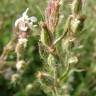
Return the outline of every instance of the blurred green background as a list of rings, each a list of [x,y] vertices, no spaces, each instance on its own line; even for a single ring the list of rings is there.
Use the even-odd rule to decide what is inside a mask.
[[[82,55],[81,54],[79,65],[78,63],[77,68],[82,68],[86,70],[87,71],[83,72],[74,74],[77,76],[75,76],[76,81],[74,85],[74,91],[73,91],[71,96],[96,96],[96,0],[82,0],[85,2],[83,8],[83,12],[87,17],[85,22],[85,26],[83,31],[82,32],[77,34],[79,40],[81,45],[83,45],[83,49],[79,50]],[[23,12],[27,9],[25,8],[29,8],[29,16],[35,16],[39,19],[37,20],[40,21],[43,19],[44,13],[47,3],[48,0],[0,0],[0,55],[2,52],[3,48],[5,44],[7,44],[11,37],[12,33],[12,29],[15,21],[21,14]],[[27,51],[26,58],[30,59],[31,65],[31,66],[28,72],[24,78],[23,82],[26,84],[31,82],[32,79],[33,81],[35,77],[34,74],[32,73],[35,73],[42,65],[39,55],[38,50],[38,40],[39,42],[38,34],[40,34],[39,29],[35,29],[33,33],[32,34],[31,38],[29,41],[29,46],[30,46]],[[6,84],[4,80],[3,81],[1,76],[0,79],[0,96],[28,96],[24,94],[23,93],[21,88],[19,91],[17,87],[17,89],[12,87],[13,88],[8,88],[8,83]],[[60,14],[63,14],[64,16],[62,23],[65,22],[65,21],[68,16],[70,12],[70,7],[69,5],[72,0],[64,0],[64,3]],[[14,54],[12,55],[10,55],[9,59],[10,63],[12,60],[15,60]],[[44,93],[40,91],[40,94],[38,95],[27,95],[30,96],[47,96],[42,94]],[[61,30],[63,26],[64,25],[62,25]],[[32,74],[33,74],[33,75],[29,75]],[[14,93],[15,95],[12,94]]]

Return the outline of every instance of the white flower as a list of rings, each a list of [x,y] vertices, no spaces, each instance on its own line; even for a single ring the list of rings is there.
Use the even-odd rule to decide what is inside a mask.
[[[68,62],[69,64],[76,63],[78,62],[78,58],[76,56],[72,56],[74,57],[69,58]]]
[[[18,43],[22,45],[23,44],[25,48],[27,45],[28,40],[25,38],[20,38],[19,40],[18,38]]]
[[[18,79],[19,81],[20,75],[18,74],[13,74],[11,78],[11,82],[13,83],[17,81]]]
[[[25,63],[22,59],[21,61],[18,61],[16,65],[16,68],[18,71],[25,67]]]
[[[29,9],[28,7],[25,12],[23,12],[22,16],[18,19],[15,21],[15,27],[18,27],[20,31],[27,31],[28,28],[32,29],[31,28],[33,24],[33,23],[37,22],[37,18],[35,16],[29,17],[28,17],[27,13]]]
[[[26,87],[26,90],[27,92],[32,90],[32,86],[33,88],[32,84],[28,84]]]
[[[76,32],[80,23],[80,21],[77,17],[76,19],[71,20],[71,28],[73,32]]]

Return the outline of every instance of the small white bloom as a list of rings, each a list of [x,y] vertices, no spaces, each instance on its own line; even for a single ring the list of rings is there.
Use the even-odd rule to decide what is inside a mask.
[[[16,65],[16,69],[19,71],[20,70],[25,66],[25,62],[22,60],[20,61],[18,61]]]
[[[11,82],[13,83],[17,81],[20,77],[20,75],[18,74],[13,74],[11,78]]]
[[[69,58],[68,62],[69,64],[76,63],[78,62],[78,58],[76,56],[72,56],[74,57]]]
[[[63,19],[64,17],[64,15],[62,13],[60,16],[60,19]]]
[[[59,5],[62,5],[63,3],[63,1],[61,0],[59,3]]]
[[[27,45],[28,40],[25,38],[20,38],[19,40],[18,38],[18,43],[21,44],[25,45],[23,46],[26,47]]]
[[[34,24],[33,23],[37,22],[37,18],[35,16],[29,17],[28,17],[27,13],[29,9],[28,7],[25,12],[23,12],[22,16],[18,19],[15,21],[15,27],[19,27],[19,30],[22,31],[27,31],[28,28],[32,28],[30,27]],[[27,26],[26,27],[26,25],[27,25]]]
[[[74,21],[76,24],[79,24],[80,22],[81,21],[76,18]]]
[[[32,86],[33,88],[32,84],[28,84],[26,87],[26,91],[28,92],[28,91],[32,90]]]
[[[39,25],[33,25],[34,29],[35,28]]]
[[[23,19],[19,22],[18,26],[20,31],[27,31],[28,27],[27,25],[26,27],[26,23]]]
[[[71,28],[73,32],[76,32],[80,23],[80,20],[76,18],[76,19],[71,20]]]

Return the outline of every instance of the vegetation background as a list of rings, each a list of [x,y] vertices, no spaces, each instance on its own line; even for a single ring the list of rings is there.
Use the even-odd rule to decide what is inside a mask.
[[[73,87],[74,91],[73,90],[70,96],[96,96],[96,0],[84,0],[85,2],[83,9],[83,13],[87,16],[87,18],[85,22],[85,26],[83,32],[82,31],[79,35],[78,33],[78,39],[80,39],[80,42],[83,47],[79,52],[82,53],[80,60],[80,61],[77,66],[78,68],[82,68],[86,70],[86,71],[78,73],[75,73],[75,83]],[[47,6],[47,1],[49,0],[0,0],[0,53],[1,55],[4,45],[6,45],[10,39],[12,34],[12,28],[16,19],[20,16],[22,12],[24,12],[26,8],[29,8],[29,16],[36,16],[38,19],[38,21],[41,21],[43,18],[46,6]],[[30,58],[31,65],[23,79],[22,83],[26,84],[31,83],[33,79],[34,81],[35,75],[34,73],[37,72],[38,68],[42,67],[41,59],[40,59],[38,51],[38,43],[39,39],[38,36],[40,33],[39,34],[39,29],[35,29],[33,33],[32,31],[32,38],[29,40],[28,51],[26,55],[26,59],[29,58]],[[34,92],[35,93],[30,95],[26,95],[23,90],[24,89],[20,89],[17,85],[16,87],[8,85],[9,82],[3,79],[2,75],[0,75],[0,96],[47,96],[41,91],[39,92],[37,88],[37,90],[33,90]],[[69,5],[72,0],[64,0],[63,8],[62,9],[61,14],[65,15],[64,16],[62,24],[63,23],[64,23],[70,12],[70,8]],[[13,54],[9,56],[8,60],[10,64],[13,63],[13,60],[16,60],[14,52]],[[62,27],[61,25],[61,29],[62,31]],[[36,92],[39,94],[35,94]]]

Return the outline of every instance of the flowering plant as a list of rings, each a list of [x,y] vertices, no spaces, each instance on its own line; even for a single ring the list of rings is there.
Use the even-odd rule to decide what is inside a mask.
[[[43,20],[39,22],[35,16],[29,17],[27,13],[29,9],[27,8],[23,13],[20,18],[19,18],[15,21],[13,33],[12,37],[7,45],[5,46],[0,58],[0,64],[2,65],[0,68],[1,72],[6,80],[9,80],[11,86],[15,87],[19,86],[20,90],[22,90],[24,95],[19,95],[22,96],[40,96],[41,93],[45,95],[46,96],[72,96],[70,95],[74,90],[73,85],[75,76],[74,75],[75,72],[82,72],[85,70],[84,69],[76,67],[77,63],[79,64],[79,58],[80,54],[77,53],[73,50],[78,50],[76,49],[80,48],[79,43],[79,41],[77,37],[77,33],[81,32],[83,30],[84,24],[86,17],[82,12],[83,4],[82,0],[73,0],[72,4],[71,5],[71,11],[66,21],[64,21],[62,18],[61,22],[64,22],[64,24],[62,34],[60,32],[62,31],[58,30],[60,25],[60,13],[62,7],[63,1],[61,0],[49,0],[48,6],[47,7],[45,11],[45,15]],[[31,81],[29,82],[25,82],[28,80],[25,80],[24,76],[26,76],[27,72],[29,69],[30,65],[32,66],[33,65],[32,61],[30,64],[30,59],[25,57],[29,56],[25,54],[30,54],[28,55],[32,54],[31,52],[29,53],[28,52],[27,48],[29,48],[29,46],[28,44],[30,40],[32,41],[31,35],[33,35],[34,29],[33,31],[34,24],[37,24],[39,35],[38,46],[34,46],[38,48],[39,54],[37,54],[36,49],[35,53],[39,56],[40,61],[42,64],[41,68],[36,69],[35,76],[29,80]],[[8,65],[6,69],[6,67],[8,58],[12,52],[15,53],[15,60],[14,64],[11,64],[15,66],[12,66]],[[33,50],[31,45],[30,49],[34,51],[34,47]],[[60,31],[59,33],[62,35],[58,35],[58,31]],[[33,60],[34,56],[32,58],[31,56],[31,60]],[[15,95],[13,96],[18,96],[18,95],[14,93]],[[31,74],[31,77],[34,75],[34,74]],[[34,70],[34,68],[30,70]],[[38,90],[38,92],[35,91]]]

